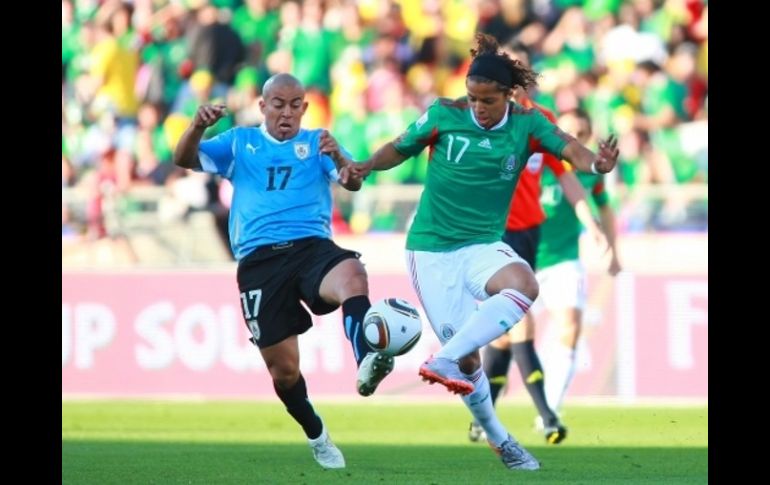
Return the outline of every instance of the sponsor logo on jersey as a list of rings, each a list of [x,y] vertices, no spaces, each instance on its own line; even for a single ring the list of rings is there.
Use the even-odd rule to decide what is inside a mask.
[[[247,151],[248,151],[252,154],[256,154],[256,151],[259,146],[255,146],[250,143],[247,143],[246,146]]]
[[[307,158],[310,152],[308,143],[300,142],[296,142],[298,143],[294,143],[294,150],[295,154],[298,159],[303,160]]]
[[[492,147],[489,139],[488,138],[484,138],[481,142],[478,143],[478,146],[484,148],[488,149],[492,149]]]

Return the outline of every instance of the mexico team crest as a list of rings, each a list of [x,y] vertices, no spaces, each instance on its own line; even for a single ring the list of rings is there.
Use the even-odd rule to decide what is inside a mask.
[[[514,176],[514,172],[516,171],[516,164],[517,160],[515,154],[511,154],[502,164],[500,174],[500,180],[512,180]]]
[[[308,143],[300,142],[296,142],[298,143],[294,143],[294,150],[295,154],[298,159],[303,160],[307,158],[310,152]]]

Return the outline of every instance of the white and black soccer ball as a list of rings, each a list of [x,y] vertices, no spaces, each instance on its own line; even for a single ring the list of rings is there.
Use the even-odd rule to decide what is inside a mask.
[[[420,315],[414,306],[405,300],[396,298],[387,298],[374,303],[365,315],[363,324],[365,339],[372,349],[393,356],[399,356],[409,351],[420,339],[422,327]]]

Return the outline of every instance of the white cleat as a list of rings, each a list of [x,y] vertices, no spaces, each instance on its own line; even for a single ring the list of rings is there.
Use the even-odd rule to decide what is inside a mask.
[[[315,459],[324,469],[340,469],[346,466],[344,457],[339,449],[335,446],[331,440],[325,425],[322,432],[318,438],[312,439],[307,439],[313,453]]]
[[[394,357],[378,352],[369,352],[362,361],[359,367],[357,375],[357,387],[358,393],[362,396],[368,396],[374,393],[379,383],[394,369]]]
[[[521,444],[517,442],[508,434],[508,439],[498,447],[493,447],[493,449],[500,458],[503,463],[508,469],[517,470],[528,470],[532,471],[540,469],[540,464]]]

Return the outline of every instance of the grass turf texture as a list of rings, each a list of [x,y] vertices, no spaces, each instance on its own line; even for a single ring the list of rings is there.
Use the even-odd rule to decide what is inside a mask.
[[[323,470],[314,460],[300,427],[290,418],[276,398],[276,402],[62,402],[62,480],[64,484],[162,484],[266,483],[307,484],[438,484],[556,483],[583,484],[612,483],[656,483],[677,484],[708,483],[708,407],[615,407],[569,406],[564,419],[570,435],[560,446],[545,445],[542,435],[533,430],[533,406],[501,403],[498,411],[503,422],[543,465],[537,472],[508,471],[486,444],[470,443],[467,438],[469,414],[461,403],[422,404],[386,403],[362,400],[355,403],[315,402],[316,409],[325,420],[333,439],[346,457],[346,470]]]

